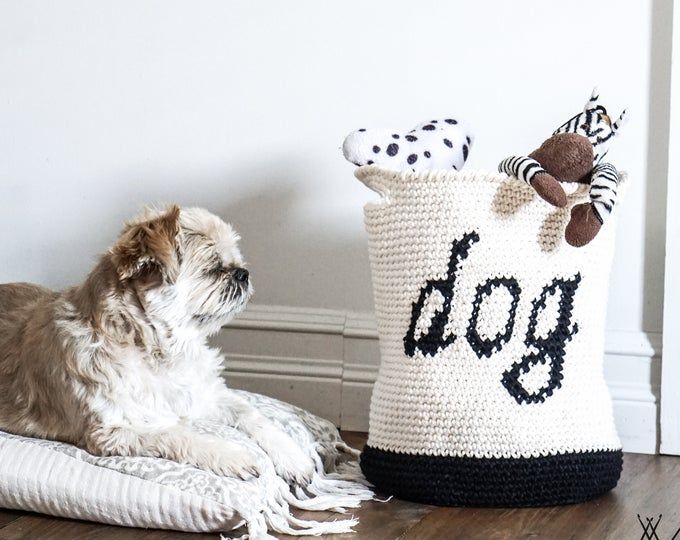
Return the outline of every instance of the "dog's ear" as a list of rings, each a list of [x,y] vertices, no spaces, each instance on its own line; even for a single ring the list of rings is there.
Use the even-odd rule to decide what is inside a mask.
[[[120,279],[124,280],[151,274],[159,274],[165,278],[171,279],[175,277],[178,269],[177,240],[179,229],[179,221],[180,211],[179,206],[173,205],[160,215],[147,220],[132,223],[125,229],[116,243],[111,250],[112,259]]]

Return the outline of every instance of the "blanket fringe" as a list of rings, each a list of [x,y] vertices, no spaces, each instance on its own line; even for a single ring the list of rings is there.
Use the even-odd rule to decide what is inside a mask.
[[[353,448],[348,445],[343,441],[338,441],[335,446],[336,450],[339,452],[348,454],[354,459],[359,459],[361,452],[360,450]]]
[[[325,473],[320,458],[315,451],[317,470],[308,486],[296,486],[292,489],[284,480],[275,475],[268,479],[267,486],[266,508],[259,512],[248,512],[247,520],[248,536],[251,540],[269,540],[273,538],[268,531],[298,536],[307,535],[316,535],[353,532],[358,521],[354,516],[330,521],[321,521],[302,519],[293,515],[291,509],[318,511],[330,511],[341,514],[346,513],[347,509],[359,507],[362,501],[374,500],[374,494],[362,475],[357,462],[342,461],[331,473]]]

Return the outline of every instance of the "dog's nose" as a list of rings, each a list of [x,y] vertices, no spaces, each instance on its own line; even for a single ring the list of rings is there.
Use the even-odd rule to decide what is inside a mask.
[[[233,276],[236,281],[243,282],[247,282],[249,277],[249,273],[247,269],[242,268],[238,268],[233,272]]]

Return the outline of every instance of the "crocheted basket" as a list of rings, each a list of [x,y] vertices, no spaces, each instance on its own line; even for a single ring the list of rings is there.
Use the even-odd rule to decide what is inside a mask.
[[[610,395],[603,376],[604,326],[609,272],[613,253],[615,215],[605,224],[596,238],[584,248],[573,248],[563,240],[572,205],[587,200],[586,186],[571,194],[567,209],[552,208],[524,183],[503,174],[445,171],[397,172],[366,165],[356,170],[356,178],[381,195],[381,202],[366,204],[365,212],[382,362],[371,400],[369,438],[361,457],[362,471],[378,490],[406,499],[437,505],[504,506],[537,506],[582,502],[613,489],[623,468],[621,446],[614,424]]]

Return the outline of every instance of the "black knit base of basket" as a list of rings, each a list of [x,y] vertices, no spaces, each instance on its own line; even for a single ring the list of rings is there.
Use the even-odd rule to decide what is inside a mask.
[[[604,494],[615,487],[621,474],[623,458],[622,451],[598,451],[570,453],[528,458],[480,458],[418,455],[399,453],[372,448],[366,445],[361,456],[361,469],[368,480],[373,483],[378,492],[421,503],[445,506],[527,507],[557,505],[583,502]]]

